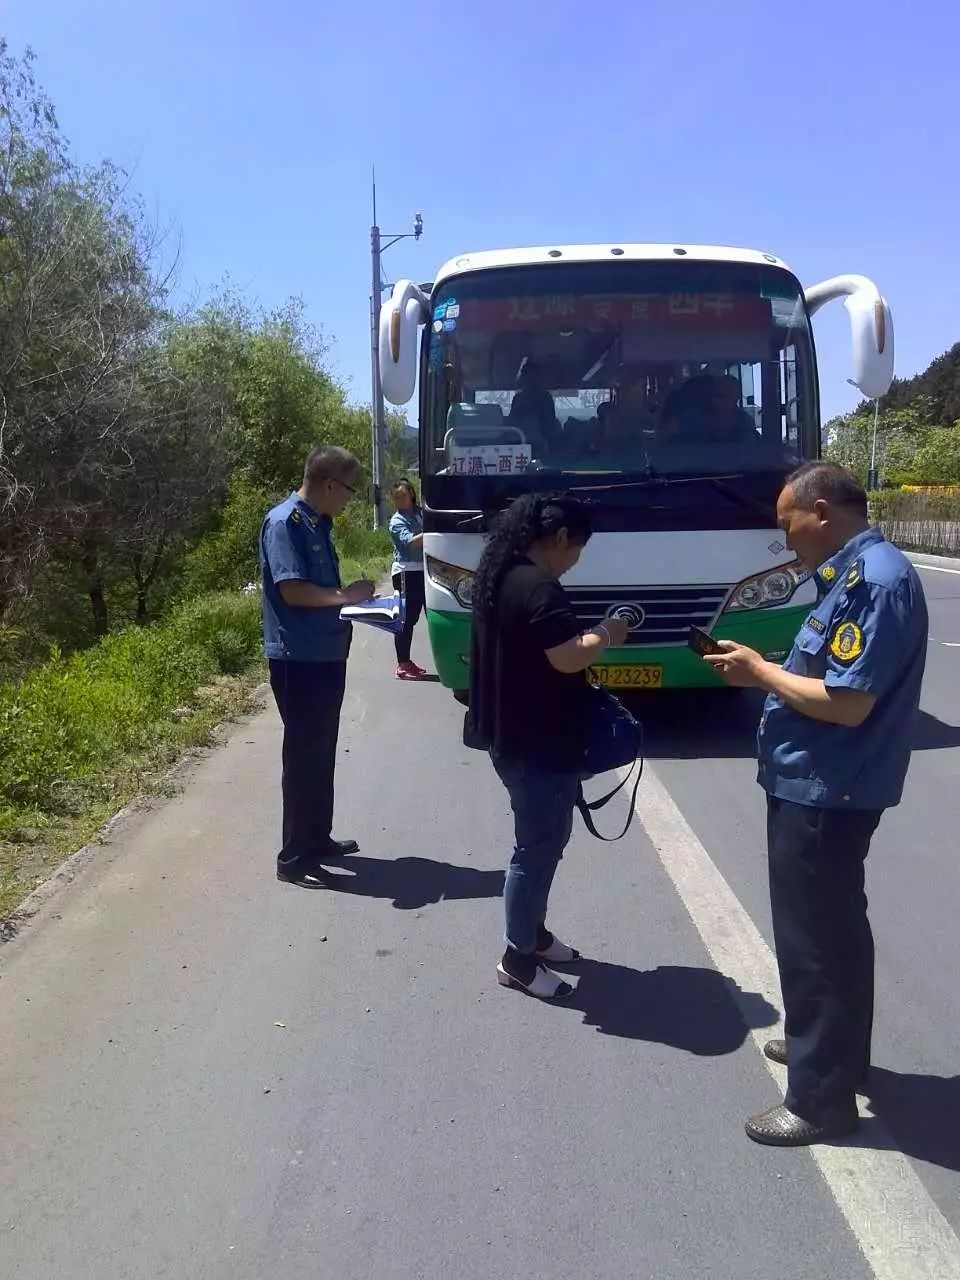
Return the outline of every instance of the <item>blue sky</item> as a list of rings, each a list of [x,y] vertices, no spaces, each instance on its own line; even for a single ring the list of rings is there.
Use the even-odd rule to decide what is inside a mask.
[[[910,7],[884,0],[810,0],[805,4],[608,1],[607,5],[535,0],[507,3],[309,4],[302,0],[170,0],[162,5],[102,0],[6,0],[1,28],[16,53],[28,44],[76,154],[88,161],[108,157],[134,170],[134,183],[161,224],[173,223],[181,239],[180,291],[199,298],[225,276],[268,307],[298,293],[334,343],[331,363],[355,401],[369,398],[368,321],[370,164],[376,160],[383,230],[403,230],[419,207],[427,227],[421,244],[402,243],[385,260],[391,275],[429,279],[440,261],[469,249],[538,243],[659,240],[737,244],[777,252],[806,283],[847,270],[876,278],[895,311],[898,374],[911,375],[960,337],[960,231],[956,49],[960,40],[960,10],[947,0]],[[816,323],[825,417],[857,402],[847,384],[849,343],[843,309],[835,303]]]

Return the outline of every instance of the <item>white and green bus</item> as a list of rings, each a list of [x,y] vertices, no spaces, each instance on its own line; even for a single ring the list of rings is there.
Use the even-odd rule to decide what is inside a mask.
[[[384,397],[398,406],[411,400],[419,379],[419,437],[428,627],[436,667],[443,685],[460,692],[468,686],[471,586],[489,520],[519,494],[532,490],[566,490],[591,501],[596,533],[565,585],[585,626],[616,614],[631,624],[626,645],[608,651],[593,677],[612,686],[656,689],[709,685],[716,678],[686,645],[690,625],[749,645],[774,659],[787,652],[815,591],[775,526],[775,498],[786,473],[820,450],[820,422],[811,314],[831,299],[845,297],[853,339],[852,381],[871,399],[885,393],[893,374],[893,333],[889,309],[875,286],[863,276],[840,276],[805,290],[784,263],[768,253],[705,246],[625,244],[512,249],[465,254],[445,264],[430,287],[401,281],[383,308],[379,340]]]

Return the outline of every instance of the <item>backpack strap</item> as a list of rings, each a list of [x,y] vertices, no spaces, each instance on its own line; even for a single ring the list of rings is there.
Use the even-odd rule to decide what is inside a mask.
[[[605,842],[615,842],[623,838],[631,826],[635,813],[636,800],[643,772],[643,757],[638,757],[629,771],[614,788],[605,795],[593,801],[587,801],[584,795],[582,781],[579,785],[576,805],[589,832],[596,838]],[[624,827],[618,835],[607,837],[599,833],[594,823],[593,814],[604,807],[623,789],[632,777],[635,769],[636,774],[630,799],[627,818]]]

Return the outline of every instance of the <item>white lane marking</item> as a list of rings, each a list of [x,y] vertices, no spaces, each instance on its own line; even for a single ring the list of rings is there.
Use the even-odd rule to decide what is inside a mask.
[[[942,566],[938,566],[920,563],[915,563],[914,567],[924,570],[930,571],[947,573],[956,575],[960,575],[960,569],[955,569]]]
[[[940,641],[939,643],[945,647],[960,648],[960,642],[948,642]]]
[[[896,1149],[878,1150],[853,1144],[845,1147],[816,1146],[808,1148],[868,1262],[877,1280],[939,1280],[960,1275],[960,1241],[922,1184],[910,1161]],[[638,815],[717,969],[745,992],[757,991],[778,1009],[781,1005],[775,956],[652,768],[647,764],[637,804]],[[878,1146],[894,1147],[893,1139],[874,1117],[869,1129]],[[753,1029],[752,1036],[759,1050],[778,1028]],[[739,1117],[731,1117],[731,1141],[748,1141],[739,1128]],[[764,1062],[778,1083],[784,1083],[784,1071],[765,1058]]]

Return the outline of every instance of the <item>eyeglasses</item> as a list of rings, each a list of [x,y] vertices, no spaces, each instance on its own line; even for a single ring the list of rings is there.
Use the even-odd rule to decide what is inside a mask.
[[[325,475],[318,477],[333,483],[338,484],[348,491],[350,493],[355,496],[358,491],[357,488],[347,483],[338,477]]]

